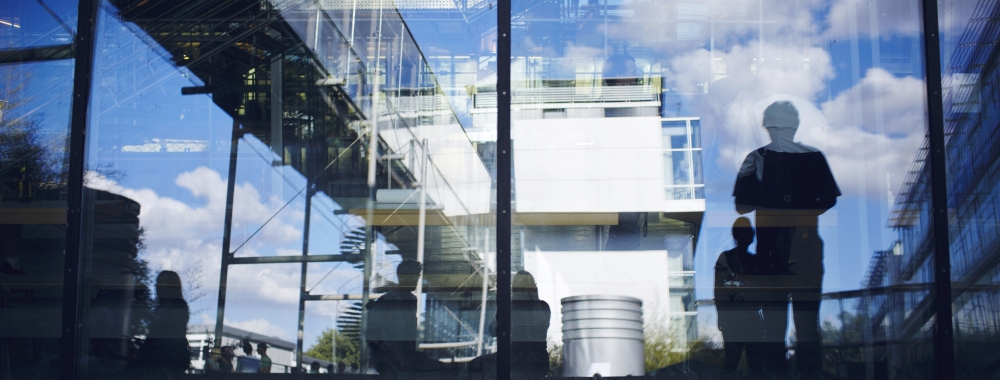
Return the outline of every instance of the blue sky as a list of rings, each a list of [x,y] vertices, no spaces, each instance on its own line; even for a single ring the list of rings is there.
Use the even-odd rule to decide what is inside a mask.
[[[881,32],[871,35],[864,1],[834,0],[807,11],[814,23],[803,26],[800,20],[779,19],[786,33],[773,41],[765,39],[766,48],[788,57],[811,58],[809,70],[776,65],[759,75],[760,87],[735,95],[732,106],[720,107],[707,103],[713,98],[695,94],[683,95],[686,110],[718,123],[704,127],[708,212],[723,215],[732,210],[730,192],[737,162],[754,144],[744,136],[762,138],[762,130],[730,121],[733,109],[745,109],[766,95],[785,92],[808,100],[825,116],[824,125],[803,126],[799,136],[826,152],[844,194],[834,211],[823,216],[827,260],[826,291],[857,289],[872,251],[888,248],[896,235],[886,227],[890,195],[899,193],[906,170],[923,135],[921,90],[919,36],[909,13],[897,12],[881,18]],[[196,85],[197,79],[171,66],[157,51],[147,50],[131,58],[132,83],[121,83],[128,75],[103,75],[102,69],[118,62],[115,49],[148,49],[142,40],[112,17],[103,17],[93,101],[89,150],[91,170],[99,163],[111,163],[119,176],[93,177],[96,184],[133,197],[143,203],[144,223],[150,230],[150,247],[146,254],[155,268],[192,272],[192,267],[202,268],[201,285],[207,294],[191,309],[204,311],[192,317],[192,322],[213,322],[222,226],[219,198],[228,164],[228,141],[232,120],[204,95],[180,96],[180,87]],[[242,250],[247,255],[296,254],[301,248],[302,198],[293,199],[305,180],[287,168],[272,168],[259,154],[268,154],[264,144],[249,140],[240,145],[237,203],[243,207],[234,232],[234,247],[291,199],[291,203]],[[227,317],[233,324],[294,341],[299,265],[276,265],[240,269],[230,274],[231,295]],[[68,125],[71,61],[20,65],[34,75],[26,95],[33,99],[30,106],[46,131],[64,132]],[[209,141],[213,149],[175,159],[162,153],[122,160],[104,152],[116,141],[134,141],[131,136]],[[662,52],[662,73],[669,84],[683,90],[690,79],[704,77],[708,51],[700,46],[684,51]],[[329,212],[338,205],[329,202],[321,208],[330,218],[314,218],[312,251],[335,251],[344,226],[358,226],[358,221]],[[704,226],[700,240],[697,269],[704,273],[721,250],[729,248],[728,226]],[[411,32],[424,51],[466,49],[477,36],[460,39],[440,38],[432,23],[411,23]],[[308,306],[305,341],[308,348],[320,331],[331,326],[336,304],[322,303]],[[358,271],[343,264],[315,292],[346,293],[359,291]],[[759,47],[760,40],[752,33],[734,39],[736,45],[749,51]],[[333,268],[335,264],[310,265],[309,286]],[[853,31],[842,16],[858,8],[866,21]],[[631,35],[619,28],[606,31],[626,40]],[[137,97],[121,99],[118,92],[137,91]],[[515,41],[534,36],[515,30]],[[539,35],[555,32],[538,27],[530,32]],[[961,29],[942,31],[946,40]],[[63,77],[63,81],[43,82],[41,78]],[[739,53],[716,51],[716,58]],[[600,57],[604,52],[576,51]],[[706,277],[701,276],[698,284],[704,289]],[[809,42],[794,42],[790,35]]]

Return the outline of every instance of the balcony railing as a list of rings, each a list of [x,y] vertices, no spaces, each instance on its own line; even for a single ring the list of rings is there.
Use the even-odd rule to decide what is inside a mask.
[[[548,87],[513,89],[511,104],[556,104],[579,103],[615,103],[652,102],[659,101],[659,87],[651,85],[638,85],[634,86],[610,86],[588,87]],[[474,107],[480,109],[495,109],[497,105],[497,92],[484,92],[474,95]]]

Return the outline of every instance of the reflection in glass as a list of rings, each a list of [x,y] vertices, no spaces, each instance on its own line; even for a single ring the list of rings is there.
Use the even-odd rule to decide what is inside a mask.
[[[949,216],[949,228],[952,292],[952,323],[954,334],[956,378],[965,377],[970,378],[981,377],[1000,363],[1000,356],[991,353],[1000,341],[1000,331],[997,289],[1000,279],[995,259],[997,255],[996,210],[998,189],[992,177],[996,171],[995,147],[998,141],[994,134],[998,121],[997,83],[998,67],[995,30],[1000,8],[994,1],[946,1],[941,3],[940,15],[944,99],[945,130],[954,136],[946,141],[946,156],[949,210],[956,210]]]
[[[487,378],[509,364],[517,377],[606,376],[918,379],[931,377],[935,316],[931,191],[927,152],[920,2],[909,0],[782,2],[766,0],[616,0],[514,1],[513,56],[497,57],[496,1],[102,1],[88,117],[78,357],[59,358],[63,287],[67,146],[77,1],[15,1],[0,7],[0,378],[51,378],[73,365],[79,378],[199,376],[203,374],[307,372]],[[989,0],[948,0],[940,8],[952,283],[951,302],[958,378],[988,378],[997,368],[995,216],[996,34],[1000,6]],[[513,181],[512,303],[497,305],[493,188],[495,181]],[[515,178],[495,178],[498,112],[511,112]],[[512,313],[513,363],[497,363],[494,314],[505,307]],[[767,108],[788,101],[799,115],[794,135],[775,136]],[[735,205],[736,179],[756,181],[754,213]],[[802,191],[824,166],[840,194]],[[496,110],[498,82],[511,80],[513,109]],[[496,78],[497,67],[510,59],[511,78]],[[800,155],[775,166],[784,154]]]
[[[58,377],[59,364],[72,359],[60,358],[58,345],[61,334],[64,259],[67,203],[66,160],[73,67],[73,59],[43,62],[0,64],[0,343],[3,375],[11,378]]]
[[[918,1],[787,3],[768,1],[704,1],[514,1],[511,70],[514,164],[514,267],[531,271],[538,283],[539,297],[554,308],[547,339],[555,376],[618,376],[652,374],[663,376],[809,378],[817,377],[862,378],[925,377],[933,360],[929,337],[919,329],[928,319],[910,314],[924,307],[929,277],[909,277],[902,265],[880,260],[879,252],[929,226],[927,216],[899,224],[894,210],[911,208],[902,199],[914,196],[907,174],[923,163],[920,149],[925,133]],[[569,327],[567,303],[579,297],[630,297],[642,303],[643,369],[630,371],[631,358],[574,355],[571,351],[578,333],[595,337],[590,344],[601,347],[601,328]],[[720,255],[736,248],[732,226],[742,212],[755,232],[743,246],[749,272],[731,271]],[[769,105],[786,100],[799,115],[798,131],[787,136],[769,135]],[[759,203],[755,212],[734,205],[734,183],[738,175],[756,181],[754,196],[779,201]],[[928,257],[928,247],[921,238],[898,256]],[[870,288],[868,278],[885,274],[898,277]],[[739,293],[744,301],[721,300],[714,283],[726,294]],[[792,153],[784,168],[771,159]],[[736,310],[738,324],[727,323],[729,309]],[[916,328],[898,332],[891,328],[901,322]],[[761,160],[744,161],[762,147]],[[558,118],[548,117],[551,109],[566,109]]]
[[[108,0],[102,7],[88,139],[87,186],[92,189],[87,210],[88,278],[93,288],[112,288],[113,308],[95,300],[83,308],[88,319],[109,316],[132,327],[108,333],[123,350],[114,361],[98,355],[84,367],[91,378],[150,370],[159,374],[336,372],[362,374],[456,374],[473,360],[496,350],[487,326],[496,307],[489,292],[494,283],[492,195],[495,136],[472,129],[468,86],[495,80],[492,52],[476,33],[463,40],[465,50],[434,48],[435,26],[419,20],[447,18],[488,31],[489,6],[440,9],[406,8],[391,1],[266,1],[184,4]],[[174,318],[176,296],[153,280],[171,272],[177,276],[185,318]],[[107,337],[96,327],[88,330],[88,347]],[[120,222],[117,229],[104,226],[104,220]],[[104,279],[114,273],[129,274],[113,281]],[[178,330],[188,344],[175,345]],[[404,23],[404,10],[414,18]]]
[[[67,0],[50,0],[42,1],[20,0],[6,1],[0,12],[0,58],[18,57],[16,52],[23,49],[60,46],[60,48],[44,49],[35,49],[32,54],[20,55],[18,60],[45,60],[73,57],[68,47],[72,42],[75,33],[78,2]]]

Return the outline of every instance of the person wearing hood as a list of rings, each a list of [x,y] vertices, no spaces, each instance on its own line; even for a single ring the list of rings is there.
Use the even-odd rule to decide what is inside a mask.
[[[820,336],[818,322],[821,289],[823,281],[823,242],[818,233],[818,217],[834,206],[841,193],[825,156],[818,149],[793,141],[799,126],[799,113],[790,101],[776,101],[765,109],[762,123],[770,137],[771,143],[749,153],[740,168],[734,189],[736,211],[741,214],[755,212],[757,251],[766,273],[781,278],[779,288],[791,297],[796,333],[796,365],[802,374],[815,373],[821,367]],[[762,309],[762,317],[787,327],[787,303]],[[772,348],[771,356],[783,355],[783,336],[779,348]],[[773,367],[769,370],[781,373],[785,369]]]

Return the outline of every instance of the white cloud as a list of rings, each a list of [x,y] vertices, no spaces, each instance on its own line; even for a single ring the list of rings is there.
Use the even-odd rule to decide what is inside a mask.
[[[273,324],[267,320],[260,318],[243,321],[235,321],[227,318],[223,320],[225,325],[234,327],[256,333],[279,338],[286,339],[294,338],[293,334],[283,328]]]
[[[730,182],[746,154],[770,141],[760,122],[765,100],[769,103],[778,97],[795,98],[802,120],[796,139],[824,151],[844,194],[886,195],[887,177],[892,191],[897,191],[923,139],[925,128],[923,80],[912,77],[898,77],[880,68],[869,69],[858,83],[825,101],[821,100],[827,90],[827,83],[835,77],[830,55],[820,48],[771,45],[766,48],[773,54],[751,73],[749,67],[759,48],[755,40],[746,44],[732,47],[729,52],[716,54],[728,66],[729,77],[710,84],[708,95],[697,105],[695,114],[701,116],[705,146],[714,149],[716,164],[725,171],[720,178],[709,178],[717,187]],[[700,79],[707,77],[708,50],[701,49],[678,56],[670,62],[666,82],[675,85],[678,92],[694,91]]]
[[[896,36],[918,36],[921,31],[921,23],[919,7],[919,3],[911,0],[881,0],[876,2],[867,0],[833,0],[830,5],[825,19],[830,28],[824,32],[826,38],[834,39],[838,38],[869,37],[875,37],[888,38]]]
[[[116,193],[134,200],[140,204],[140,225],[146,228],[146,250],[143,256],[154,271],[173,270],[185,277],[200,275],[200,279],[184,278],[186,287],[199,286],[204,295],[191,310],[206,310],[214,316],[219,279],[226,182],[217,171],[204,167],[181,173],[174,182],[179,187],[186,190],[199,201],[186,203],[173,198],[159,195],[156,190],[148,188],[130,188],[95,173],[88,173],[87,182],[89,187]],[[304,202],[294,201],[269,222],[267,221],[288,201],[275,198],[264,199],[251,183],[243,182],[235,186],[234,225],[246,225],[246,232],[234,230],[232,250],[236,248],[257,228],[266,222],[267,226],[237,253],[238,257],[247,257],[301,254],[301,230]],[[297,305],[299,294],[301,267],[295,264],[274,265],[239,265],[230,267],[227,284],[227,297],[230,303],[251,303],[255,305]],[[320,294],[336,292],[343,283],[352,281],[360,283],[352,266],[344,264],[321,283],[313,293]],[[314,264],[309,266],[307,277],[309,286],[315,285],[335,264]],[[316,310],[332,316],[335,312],[331,307],[321,307]],[[337,246],[340,236],[331,236],[338,241],[328,242],[327,246]],[[203,313],[193,318],[209,318]]]
[[[829,122],[830,127],[828,132],[808,130],[800,136],[804,140],[824,139],[826,146],[824,150],[844,193],[864,193],[870,196],[880,196],[885,193],[887,177],[891,191],[898,191],[910,165],[922,143],[926,132],[926,116],[924,112],[925,86],[923,81],[912,77],[896,77],[881,69],[872,69],[853,87],[840,93],[830,101],[823,103],[821,107]]]

